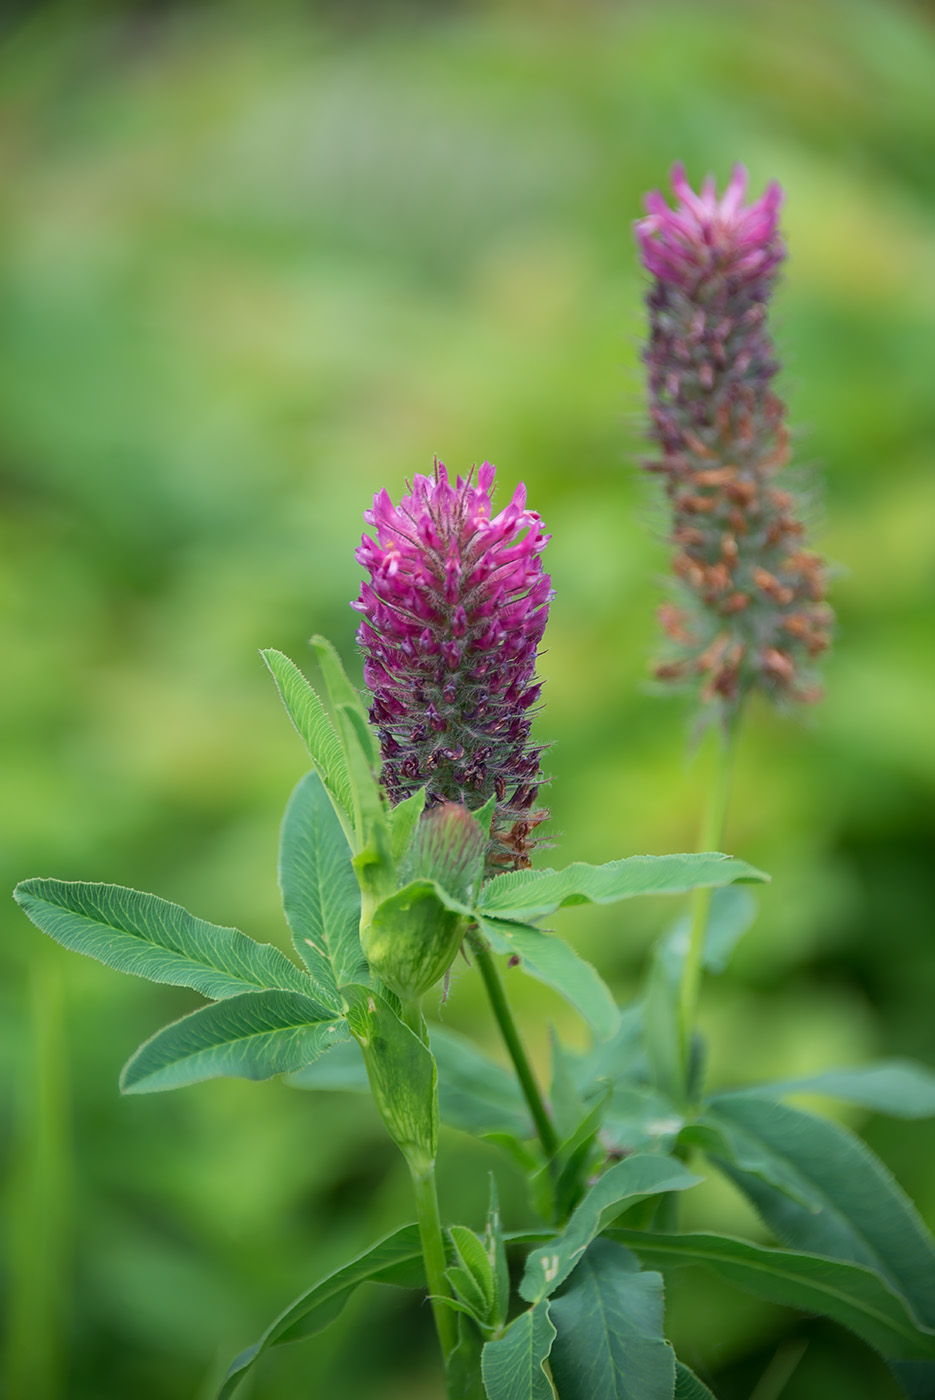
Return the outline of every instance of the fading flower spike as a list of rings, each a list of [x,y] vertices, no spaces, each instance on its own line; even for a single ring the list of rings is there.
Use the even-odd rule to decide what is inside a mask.
[[[790,457],[784,405],[770,386],[778,368],[767,324],[767,305],[785,249],[777,227],[782,191],[774,182],[761,198],[745,206],[746,170],[737,165],[721,199],[710,176],[697,195],[679,163],[673,168],[674,209],[658,191],[646,197],[647,216],[634,225],[643,263],[655,280],[649,292],[650,338],[644,357],[648,368],[651,432],[662,454],[646,466],[664,477],[672,512],[673,567],[682,597],[659,610],[671,653],[655,670],[661,680],[700,685],[702,701],[717,702],[728,716],[751,688],[759,687],[773,697],[809,702],[821,698],[813,671],[813,660],[829,645],[833,615],[825,601],[826,569],[822,560],[804,547],[798,497],[775,479]]]
[[[425,784],[429,807],[443,801],[462,802],[474,810],[496,797],[488,866],[527,867],[536,828],[549,814],[537,806],[542,746],[530,743],[531,713],[540,691],[534,670],[551,597],[550,577],[543,572],[541,555],[548,541],[539,516],[525,507],[525,487],[520,483],[507,507],[492,517],[493,466],[487,463],[452,485],[444,465],[436,461],[433,477],[418,475],[397,509],[384,489],[364,517],[377,537],[364,536],[355,557],[370,573],[353,606],[364,615],[356,638],[365,652],[364,678],[373,695],[370,717],[379,734],[383,761],[382,781],[394,805]]]

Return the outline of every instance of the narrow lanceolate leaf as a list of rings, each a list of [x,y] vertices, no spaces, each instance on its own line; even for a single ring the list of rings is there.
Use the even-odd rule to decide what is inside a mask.
[[[351,862],[350,849],[343,830],[318,774],[312,771],[301,780],[291,796],[282,825],[279,858],[279,880],[284,910],[296,948],[309,970],[321,998],[340,1012],[343,1006],[338,990],[341,983],[366,980],[366,968],[359,940],[360,892]]]
[[[672,1400],[676,1376],[675,1357],[663,1334],[663,1280],[658,1272],[641,1272],[634,1254],[617,1244],[600,1238],[592,1243],[575,1269],[562,1293],[551,1301],[550,1314],[557,1333],[549,1362],[561,1400]]]
[[[656,1194],[690,1188],[701,1180],[676,1159],[647,1154],[635,1154],[614,1165],[602,1175],[574,1211],[563,1231],[529,1255],[519,1290],[521,1296],[532,1302],[547,1297],[558,1289],[579,1262],[588,1246],[606,1225],[625,1209]]]
[[[524,924],[508,922],[482,912],[475,914],[481,929],[495,951],[519,957],[523,969],[530,975],[559,993],[578,1011],[602,1040],[614,1036],[619,1024],[619,1013],[611,993],[594,968],[580,957],[560,938]]]
[[[856,1136],[842,1126],[791,1107],[748,1094],[726,1094],[713,1099],[707,1116],[725,1129],[725,1140],[732,1153],[725,1164],[729,1175],[751,1199],[776,1235],[791,1246],[873,1267],[907,1298],[922,1324],[935,1329],[935,1242],[912,1204],[886,1168]],[[778,1164],[787,1181],[786,1189],[777,1189],[774,1170],[772,1182],[761,1164]]]
[[[248,993],[204,1007],[161,1030],[137,1050],[123,1070],[120,1087],[124,1093],[140,1093],[177,1088],[214,1077],[241,1077],[256,1080],[299,1069],[325,1051],[331,1038],[343,1034],[343,1021],[336,1020],[331,1009],[307,996],[282,991]]]
[[[345,706],[357,712],[366,753],[371,765],[380,766],[380,753],[377,737],[369,725],[367,713],[359,692],[352,684],[345,671],[335,648],[328,639],[320,635],[315,635],[309,639],[321,667],[332,708],[337,711],[339,706]]]
[[[643,894],[666,894],[684,892],[700,887],[718,887],[741,881],[764,882],[770,877],[744,862],[718,853],[697,853],[659,856],[634,856],[598,866],[575,863],[563,870],[524,870],[502,874],[489,881],[482,890],[478,906],[482,912],[502,918],[524,921],[548,915],[564,906],[589,903],[606,904]]]
[[[335,805],[350,840],[352,834],[354,805],[347,763],[341,743],[319,697],[293,662],[276,649],[265,649],[261,654],[275,680],[285,707]]]
[[[482,1375],[488,1400],[553,1400],[554,1392],[550,1381],[543,1368],[551,1349],[556,1333],[549,1317],[549,1303],[542,1301],[522,1314],[508,1327],[503,1336],[485,1345],[482,1354]]]
[[[833,1098],[891,1116],[909,1119],[919,1119],[935,1116],[935,1073],[925,1066],[909,1060],[892,1059],[822,1072],[812,1076],[758,1085],[749,1091],[771,1097],[804,1094]]]
[[[714,1395],[706,1385],[685,1365],[680,1361],[676,1361],[676,1381],[675,1392],[673,1400],[715,1400]]]
[[[18,885],[13,895],[35,925],[65,947],[94,958],[112,968],[154,981],[188,987],[215,1001],[251,990],[280,988],[307,994],[311,989],[307,976],[273,945],[260,944],[235,929],[213,925],[191,915],[179,905],[120,886],[32,878]]]
[[[259,1340],[234,1360],[218,1393],[217,1400],[228,1400],[261,1354],[270,1347],[303,1339],[324,1329],[337,1317],[350,1296],[361,1283],[374,1282],[408,1288],[423,1288],[425,1279],[418,1226],[410,1225],[399,1230],[347,1265],[328,1276],[294,1301],[271,1325]]]
[[[718,1234],[693,1233],[666,1235],[641,1231],[613,1229],[611,1237],[633,1250],[644,1264],[659,1269],[683,1265],[700,1264],[751,1294],[775,1303],[827,1316],[847,1327],[888,1358],[912,1360],[935,1359],[935,1332],[919,1325],[905,1302],[874,1269],[809,1253],[773,1249]]]

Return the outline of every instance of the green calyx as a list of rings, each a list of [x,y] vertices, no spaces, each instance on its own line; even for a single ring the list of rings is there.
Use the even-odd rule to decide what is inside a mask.
[[[400,871],[407,884],[373,904],[362,921],[361,936],[363,951],[373,973],[405,1003],[417,1000],[445,974],[455,957],[467,927],[472,903],[482,877],[487,835],[465,806],[446,802],[420,815]]]

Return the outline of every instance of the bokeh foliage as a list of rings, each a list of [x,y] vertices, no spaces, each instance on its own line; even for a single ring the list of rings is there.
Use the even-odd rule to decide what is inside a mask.
[[[935,44],[930,9],[893,0],[517,3],[432,8],[238,4],[180,8],[48,7],[7,22],[0,45],[0,414],[3,887],[29,874],[120,881],[176,899],[203,917],[288,946],[274,882],[278,818],[304,761],[257,653],[269,644],[301,658],[310,632],[327,633],[353,665],[354,544],[368,498],[441,456],[455,471],[491,457],[505,489],[521,477],[555,537],[546,556],[557,588],[543,664],[554,833],[563,861],[692,847],[707,757],[686,758],[687,716],[645,683],[665,551],[652,487],[639,477],[641,286],[629,230],[643,192],[681,155],[694,178],[744,160],[756,192],[773,176],[786,185],[790,260],[777,314],[800,458],[824,471],[818,542],[841,566],[833,593],[841,623],[824,705],[802,725],[757,710],[744,734],[728,848],[774,873],[758,925],[703,1005],[717,1084],[798,1073],[888,1052],[935,1058],[931,862],[935,664],[931,644],[935,286]],[[155,1099],[118,1100],[117,1070],[142,1037],[196,1003],[185,990],[142,986],[44,943],[10,902],[3,914],[0,1050],[6,1392],[10,1400],[208,1394],[222,1367],[298,1289],[410,1216],[404,1170],[364,1101],[226,1081]],[[732,1400],[803,1355],[784,1393],[791,1400],[894,1393],[874,1359],[833,1327],[793,1317],[688,1274],[669,1289],[670,1325],[680,1352]],[[429,1316],[402,1293],[361,1298],[332,1332],[269,1361],[257,1395],[432,1396],[435,1392]],[[628,997],[667,910],[656,903],[561,914],[561,931]],[[935,1223],[932,1126],[869,1123],[866,1134]],[[442,1207],[478,1225],[494,1155],[484,1145],[450,1137],[441,1146]],[[572,1039],[584,1033],[558,1001],[517,980],[512,991],[544,1067],[550,1018]],[[496,1047],[474,974],[462,972],[443,1017]],[[710,1188],[700,1208],[719,1229],[759,1229],[726,1188]],[[507,1215],[525,1218],[516,1182],[501,1172]]]

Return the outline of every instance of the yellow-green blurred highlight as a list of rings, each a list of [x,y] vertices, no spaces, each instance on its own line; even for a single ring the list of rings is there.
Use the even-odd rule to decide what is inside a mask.
[[[275,884],[277,823],[304,759],[257,652],[275,645],[311,667],[307,636],[326,632],[354,669],[355,544],[370,497],[442,457],[454,471],[490,456],[506,491],[521,477],[554,536],[546,556],[557,589],[542,663],[554,849],[543,862],[693,849],[706,790],[705,756],[688,753],[689,717],[646,685],[667,556],[653,483],[640,477],[642,282],[629,231],[642,197],[681,156],[694,180],[745,161],[754,193],[775,177],[786,187],[789,260],[776,320],[800,462],[819,462],[825,479],[815,544],[841,564],[833,598],[841,623],[823,705],[799,722],[753,707],[738,741],[729,847],[774,876],[727,975],[705,979],[698,1008],[716,1086],[903,1053],[935,1061],[931,866],[935,663],[931,639],[935,307],[935,47],[929,10],[908,0],[635,0],[621,4],[259,5],[200,7],[43,6],[0,20],[0,613],[3,818],[0,863],[6,889],[31,874],[120,881],[176,899],[201,916],[288,947]],[[413,1216],[405,1168],[367,1101],[222,1080],[175,1094],[119,1101],[118,1068],[144,1037],[198,1003],[187,991],[139,984],[46,944],[9,901],[3,917],[0,1041],[4,1375],[10,1400],[145,1400],[210,1392],[229,1360],[308,1284]],[[772,1309],[690,1271],[668,1285],[669,1334],[722,1400],[748,1400],[775,1358],[808,1342],[781,1400],[887,1400],[896,1393],[881,1363],[835,1328]],[[430,1311],[406,1294],[374,1288],[322,1336],[270,1355],[253,1383],[265,1400],[340,1392],[347,1400],[427,1400],[440,1394]],[[678,901],[641,901],[615,909],[566,910],[555,924],[627,999],[636,992],[651,940],[677,914]],[[516,1178],[488,1144],[443,1134],[438,1172],[442,1214],[480,1227],[494,1165],[508,1222],[531,1221]],[[934,1222],[933,1126],[872,1120],[849,1113]],[[549,1021],[579,1045],[586,1031],[559,1000],[510,969],[503,975],[540,1083],[548,1083]],[[476,970],[460,966],[441,1016],[503,1055]],[[684,1223],[760,1233],[730,1187],[715,1180],[684,1200]]]

